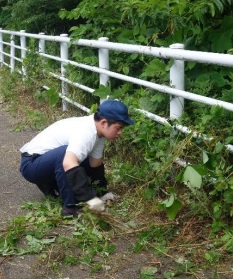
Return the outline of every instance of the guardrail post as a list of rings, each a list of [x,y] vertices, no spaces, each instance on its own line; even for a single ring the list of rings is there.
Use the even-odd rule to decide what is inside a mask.
[[[60,55],[61,59],[68,60],[68,43],[65,42],[61,42],[60,45]],[[67,95],[68,91],[68,85],[65,81],[61,81],[62,92],[62,95]],[[66,77],[66,68],[67,62],[61,62],[61,75],[62,77]],[[68,107],[68,103],[63,99],[62,100],[62,110],[65,111],[66,111]],[[64,37],[68,37],[68,35],[66,34],[62,34],[59,36]]]
[[[39,42],[38,49],[39,53],[45,53],[45,40],[41,38],[40,37]],[[39,33],[39,35],[45,35],[45,33]]]
[[[4,53],[4,49],[3,45],[4,47],[3,42],[3,33],[0,32],[0,66],[2,67],[4,63],[4,56],[3,51]],[[1,28],[0,28],[1,31],[3,29]]]
[[[11,72],[13,72],[15,67],[15,35],[11,34],[10,39],[11,43],[10,41],[10,66]]]
[[[99,53],[98,51],[99,57],[99,68],[100,68],[104,69],[109,70],[109,49],[99,48]],[[108,86],[109,82],[109,76],[105,74],[100,73],[99,76],[99,81],[100,85]],[[97,40],[101,41],[109,41],[109,38],[105,37],[102,37]],[[104,100],[100,100],[101,103]]]
[[[170,86],[173,87],[177,89],[184,90],[184,61],[178,60],[174,60],[173,66],[171,67],[170,72]],[[183,114],[184,108],[184,98],[181,97],[171,96],[170,101],[170,119],[173,120],[178,118]],[[182,44],[172,44],[171,46],[170,44],[170,48],[177,49],[184,49],[184,45]]]
[[[38,43],[38,47],[39,55],[41,54],[45,54],[45,39],[40,38]],[[42,57],[42,63],[46,62],[45,61],[44,57]],[[40,33],[38,34],[40,35],[44,35],[46,34],[42,32]],[[43,65],[42,66],[43,68]]]
[[[23,80],[25,79],[26,75],[26,67],[24,65],[24,60],[26,57],[26,37],[22,34],[20,36],[21,53],[22,66],[22,70]],[[21,33],[26,33],[25,32],[25,30],[20,30]]]

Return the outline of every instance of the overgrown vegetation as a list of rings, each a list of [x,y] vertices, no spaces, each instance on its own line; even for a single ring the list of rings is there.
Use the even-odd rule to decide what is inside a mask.
[[[108,179],[110,183],[110,189],[120,196],[119,200],[108,209],[113,219],[94,215],[87,211],[78,220],[60,219],[59,201],[46,200],[38,203],[28,203],[22,206],[28,211],[24,216],[16,217],[9,226],[1,231],[0,246],[0,253],[5,256],[38,253],[42,263],[58,274],[62,264],[84,264],[90,267],[93,272],[100,272],[113,264],[111,254],[115,253],[115,247],[118,237],[129,236],[134,232],[134,241],[129,249],[128,253],[152,252],[154,256],[171,261],[167,268],[160,267],[159,261],[150,267],[141,270],[141,279],[150,278],[159,274],[164,278],[171,278],[181,275],[191,276],[202,279],[200,272],[207,272],[205,278],[221,278],[221,274],[232,274],[232,267],[223,267],[232,256],[233,244],[232,218],[233,214],[233,159],[225,145],[233,143],[232,129],[233,125],[233,114],[219,107],[209,107],[189,101],[185,103],[185,114],[176,122],[188,126],[199,136],[196,138],[173,131],[174,137],[170,138],[171,128],[162,126],[135,112],[134,107],[145,109],[157,114],[168,117],[168,104],[169,97],[163,94],[112,79],[108,88],[101,86],[95,91],[95,96],[87,96],[71,87],[71,96],[90,106],[110,93],[111,97],[123,99],[129,106],[132,117],[136,123],[133,127],[125,129],[123,137],[116,143],[108,143],[105,153]],[[103,36],[109,37],[111,41],[145,45],[166,46],[179,42],[184,43],[186,48],[212,52],[232,53],[232,0],[192,1],[142,1],[138,0],[104,1],[82,0],[74,9],[69,11],[64,9],[60,11],[61,18],[75,21],[80,24],[71,28],[72,39],[86,38],[94,39]],[[9,108],[20,120],[15,131],[29,127],[40,130],[57,119],[79,113],[75,111],[62,113],[57,93],[61,88],[41,70],[55,66],[44,62],[32,51],[23,64],[27,67],[28,77],[23,83],[17,74],[9,75],[2,68],[0,76],[5,80],[1,85],[1,94],[6,102],[10,104]],[[232,93],[233,75],[230,68],[203,65],[194,63],[186,63],[186,90],[230,102],[233,101]],[[135,54],[130,55],[111,53],[111,70],[162,84],[169,84],[168,72],[172,62]],[[68,71],[70,79],[94,88],[98,87],[96,76],[69,67]],[[96,52],[85,48],[74,49],[73,58],[80,62],[97,66]],[[183,167],[176,163],[178,158],[189,164]],[[42,88],[45,82],[51,88],[48,92]],[[50,245],[53,245],[53,254],[49,255]],[[123,233],[117,224],[128,230]],[[205,141],[205,136],[214,137],[209,141]],[[69,230],[69,236],[63,230],[64,226]],[[213,270],[211,274],[207,273],[209,269]]]
[[[47,1],[43,0],[36,1],[32,0],[10,0],[12,1],[5,0],[1,0],[0,3],[1,10],[0,13],[0,24],[1,28],[13,30],[25,30],[31,33],[39,33],[44,32],[48,34],[58,34],[67,33],[70,27],[76,23],[73,21],[61,20],[58,15],[59,10],[63,8],[69,9],[73,9],[81,1],[77,0],[51,0],[49,6]]]

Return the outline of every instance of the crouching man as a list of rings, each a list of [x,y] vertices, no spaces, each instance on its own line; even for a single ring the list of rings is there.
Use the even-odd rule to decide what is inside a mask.
[[[107,190],[107,182],[105,176],[104,167],[102,159],[105,140],[113,141],[120,137],[125,126],[135,124],[129,117],[127,107],[121,101],[115,100],[105,100],[99,107],[96,113],[88,116],[67,118],[56,122],[51,125],[37,135],[20,149],[21,155],[20,172],[25,179],[34,184],[47,196],[53,196],[60,195],[63,203],[62,210],[62,215],[78,215],[80,208],[79,203],[86,202],[93,210],[104,210],[104,204],[103,200],[112,196]],[[103,196],[102,199],[97,198]]]

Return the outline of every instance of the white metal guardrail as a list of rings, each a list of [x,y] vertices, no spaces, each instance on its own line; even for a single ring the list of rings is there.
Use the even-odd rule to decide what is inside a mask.
[[[129,82],[167,94],[171,95],[170,102],[170,120],[178,118],[183,114],[184,108],[184,99],[186,99],[212,106],[217,105],[225,109],[233,112],[233,104],[231,103],[200,95],[190,92],[184,91],[184,61],[194,61],[200,63],[213,64],[228,67],[233,67],[233,55],[184,50],[184,45],[180,44],[172,44],[169,48],[134,45],[110,42],[104,37],[97,40],[90,40],[82,39],[72,42],[74,45],[94,48],[98,48],[99,63],[99,67],[87,65],[82,63],[78,63],[69,59],[69,45],[71,42],[70,38],[65,34],[58,36],[49,36],[42,33],[36,34],[27,33],[23,30],[19,31],[0,30],[0,65],[8,66],[14,72],[16,63],[21,63],[21,73],[25,76],[27,71],[22,63],[28,52],[27,43],[27,38],[35,38],[38,42],[38,54],[46,58],[61,62],[60,74],[50,73],[51,76],[61,81],[62,89],[60,96],[63,100],[63,110],[66,110],[66,104],[70,103],[88,113],[90,110],[81,104],[75,102],[67,97],[68,89],[68,83],[72,85],[92,94],[96,90],[79,83],[71,81],[66,77],[66,65],[69,64],[79,68],[85,69],[99,74],[99,84],[108,85],[109,78],[114,78]],[[174,59],[173,65],[170,70],[170,86],[158,84],[111,71],[109,65],[109,53],[111,50],[129,53],[137,53],[157,57],[163,59]],[[46,53],[46,41],[57,42],[60,49],[60,56],[56,56]],[[162,124],[170,125],[169,120],[141,109],[136,109],[140,112],[144,114],[148,117]],[[184,133],[192,133],[192,131],[186,127],[178,125],[174,127]],[[227,145],[228,149],[233,153],[233,145]],[[16,50],[20,50],[20,56],[16,58]],[[20,44],[16,45],[15,40],[18,36]],[[6,62],[6,56],[10,62]],[[8,47],[8,53],[6,50]]]

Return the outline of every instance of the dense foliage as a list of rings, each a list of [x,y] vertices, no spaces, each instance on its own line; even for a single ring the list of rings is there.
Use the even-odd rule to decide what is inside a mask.
[[[184,43],[185,49],[223,53],[231,52],[233,33],[232,1],[228,0],[196,1],[179,0],[161,1],[122,0],[118,1],[96,1],[84,0],[74,9],[70,11],[63,9],[60,13],[60,17],[84,23],[71,27],[71,34],[74,39],[83,38],[95,39],[103,36],[108,37],[110,41],[156,46],[168,46],[174,43]],[[232,76],[231,69],[192,63],[186,63],[186,90],[204,95],[218,98],[227,101],[232,101]],[[133,55],[120,54],[111,52],[111,69],[132,76],[165,84],[169,84],[167,71],[171,65],[166,60],[152,59],[144,55],[131,54]],[[160,114],[166,113],[167,96],[146,90],[143,91],[131,85],[126,85],[112,79],[111,84],[112,89],[120,88],[122,93],[116,92],[115,95],[133,94],[138,101],[140,106],[155,113],[159,105],[161,109]],[[84,48],[73,53],[74,57],[80,61],[97,65],[96,53]],[[96,79],[86,75],[80,71],[76,79],[84,80],[91,86],[97,86]],[[200,106],[194,108],[192,103],[188,103],[190,110],[195,111],[195,116],[190,120],[196,124],[202,120],[201,116],[197,117],[200,112]],[[223,115],[229,120],[229,114]]]
[[[108,1],[102,0],[99,1],[83,0],[76,8],[70,11],[61,10],[60,15],[64,18],[80,20],[85,20],[83,24],[72,28],[73,34],[76,37],[94,38],[102,36],[107,36],[112,41],[124,42],[128,43],[167,46],[172,43],[177,42],[181,42],[185,44],[187,48],[196,48],[204,50],[222,52],[231,49],[232,23],[232,10],[231,8],[233,4],[231,0],[218,0],[204,1],[196,0],[192,1],[182,0],[164,0],[160,1],[154,0],[145,0],[147,1],[135,0],[130,1],[126,0],[115,1],[113,0]],[[225,43],[221,43],[216,39],[220,34]]]
[[[68,32],[69,28],[75,24],[73,21],[61,20],[58,15],[59,10],[63,8],[70,9],[74,8],[80,1],[78,0],[50,0],[52,1],[40,0],[37,1],[33,0],[0,0],[0,24],[1,28],[5,29],[16,30],[26,30],[26,32],[37,33],[44,32],[48,34],[59,34]]]

